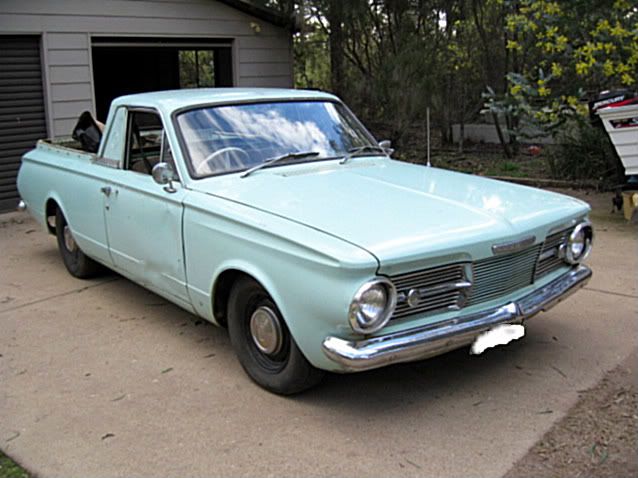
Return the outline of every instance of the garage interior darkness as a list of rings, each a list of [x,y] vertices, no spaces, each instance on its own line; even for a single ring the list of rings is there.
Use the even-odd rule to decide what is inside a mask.
[[[193,39],[181,40],[126,38],[92,38],[92,53],[93,75],[97,119],[105,122],[111,101],[120,95],[152,91],[184,88],[233,86],[232,51],[232,42],[227,40]]]
[[[0,35],[0,212],[14,209],[18,203],[19,197],[16,185],[16,179],[22,155],[34,146],[36,141],[47,136],[40,51],[40,36],[14,36]]]

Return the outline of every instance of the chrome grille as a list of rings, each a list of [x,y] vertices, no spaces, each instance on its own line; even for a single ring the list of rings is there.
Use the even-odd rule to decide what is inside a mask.
[[[445,309],[459,309],[462,305],[465,298],[465,291],[469,285],[466,274],[467,263],[457,263],[394,276],[390,277],[397,290],[397,306],[392,318],[396,319],[415,314]],[[417,292],[420,298],[417,304],[412,306],[408,305],[408,295],[412,290]]]
[[[538,278],[555,270],[565,265],[564,260],[559,255],[559,246],[566,241],[571,229],[567,229],[553,234],[547,237],[543,245],[539,258],[535,274],[535,278]]]
[[[492,257],[474,262],[472,268],[473,272],[472,287],[469,294],[467,305],[472,305],[490,300],[517,290],[533,283],[535,266],[542,246],[540,244],[516,253]]]
[[[515,253],[498,255],[470,263],[457,263],[398,275],[390,277],[397,290],[397,306],[392,318],[397,319],[416,314],[437,311],[454,310],[488,301],[509,294],[532,284],[535,280],[564,266],[565,262],[559,255],[559,246],[565,242],[572,228],[548,235],[544,242]],[[409,292],[415,289],[419,291],[420,299],[416,305],[410,306],[407,300]],[[470,266],[472,272],[471,277],[466,276]]]

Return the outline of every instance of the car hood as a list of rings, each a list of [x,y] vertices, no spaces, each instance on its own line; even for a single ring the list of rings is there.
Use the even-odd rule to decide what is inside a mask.
[[[550,229],[588,212],[588,206],[584,202],[559,194],[490,179],[381,158],[357,158],[342,166],[336,160],[266,168],[243,178],[235,174],[196,181],[192,189],[250,206],[288,219],[334,236],[359,246],[374,254],[381,263],[390,264],[449,254],[465,254],[469,260],[491,255],[491,245],[534,235],[539,243]]]

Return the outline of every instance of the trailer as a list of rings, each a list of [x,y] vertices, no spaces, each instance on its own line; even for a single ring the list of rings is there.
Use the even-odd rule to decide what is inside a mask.
[[[600,108],[597,113],[601,120],[604,127],[610,138],[625,169],[625,173],[628,178],[622,193],[624,214],[626,219],[633,222],[638,220],[638,99],[630,100]]]

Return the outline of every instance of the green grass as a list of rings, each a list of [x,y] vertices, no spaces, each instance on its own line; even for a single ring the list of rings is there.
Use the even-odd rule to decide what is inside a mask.
[[[537,178],[550,179],[551,175],[546,158],[542,155],[538,156],[527,155],[524,150],[517,156],[511,159],[505,159],[499,150],[471,151],[460,153],[441,150],[443,151],[433,151],[432,162],[433,166],[465,173],[488,176],[503,176]],[[406,148],[397,154],[398,158],[406,161],[423,164],[425,162],[420,150]]]
[[[510,161],[504,161],[500,162],[496,162],[484,172],[488,176],[509,176],[513,177],[520,176],[525,176],[525,172],[521,171],[521,166],[517,163]]]
[[[1,451],[0,452],[0,478],[30,478],[30,475],[22,468],[14,462]]]

